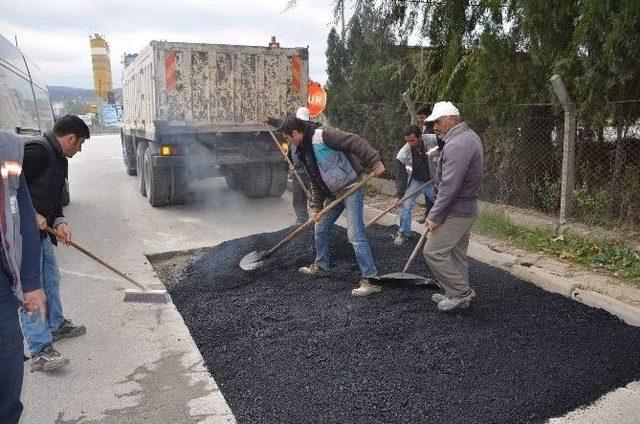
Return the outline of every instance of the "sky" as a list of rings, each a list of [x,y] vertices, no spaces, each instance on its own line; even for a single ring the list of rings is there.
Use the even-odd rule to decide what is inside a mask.
[[[89,35],[95,33],[102,34],[109,44],[114,86],[120,87],[123,53],[137,53],[152,40],[267,46],[271,36],[275,36],[282,47],[309,47],[310,61],[310,78],[323,84],[326,82],[326,42],[333,20],[331,0],[298,0],[295,7],[285,11],[288,0],[82,0],[0,0],[0,33],[12,42],[17,35],[19,48],[39,66],[48,85],[61,85],[82,88],[93,88]]]

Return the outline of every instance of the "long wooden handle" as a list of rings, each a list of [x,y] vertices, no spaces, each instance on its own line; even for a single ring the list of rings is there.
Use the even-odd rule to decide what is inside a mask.
[[[345,199],[356,191],[375,176],[374,174],[368,174],[365,178],[355,184],[316,214],[315,219],[311,219],[298,228],[268,251],[263,255],[261,259],[265,259],[270,256],[285,245],[302,233],[311,226],[313,226],[319,219]]]
[[[134,280],[108,263],[96,256],[86,249],[72,241],[70,241],[69,244],[76,249],[87,256],[99,263],[118,275],[123,278],[145,291],[149,290],[146,286]],[[59,232],[47,226],[46,231],[55,236],[59,238],[64,238]]]
[[[291,172],[292,172],[298,183],[305,193],[308,199],[310,198],[310,194],[304,183],[302,179],[295,168],[295,167],[282,147],[276,137],[274,133],[270,130],[268,130],[279,150],[283,156]]]
[[[427,226],[418,242],[403,269],[403,273],[406,273],[410,267],[416,256],[418,252],[424,243],[429,232],[429,227]]]
[[[389,212],[399,205],[399,203],[403,202],[408,199],[414,196],[419,194],[426,186],[432,182],[432,179],[422,184],[417,189],[401,198],[398,203],[395,202],[375,217],[365,224],[365,228],[368,228]]]

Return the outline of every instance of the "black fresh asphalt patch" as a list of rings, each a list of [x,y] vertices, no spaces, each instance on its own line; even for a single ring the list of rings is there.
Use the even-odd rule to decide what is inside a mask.
[[[349,292],[360,275],[344,230],[340,228],[333,233],[334,277],[316,280],[297,274],[298,267],[313,262],[313,236],[310,232],[290,245],[261,268],[247,273],[238,267],[239,260],[250,251],[271,247],[292,229],[233,240],[208,249],[185,270],[169,290],[209,368],[239,422],[264,423],[499,423],[541,422],[592,402],[607,392],[640,378],[640,329],[631,327],[604,311],[588,307],[518,280],[499,270],[472,260],[469,274],[478,296],[467,311],[442,315],[429,299],[434,289],[387,284],[381,293],[368,298],[352,298]],[[368,232],[380,274],[401,270],[417,239],[399,248],[391,243],[394,229],[377,226]],[[420,257],[409,272],[430,275],[424,259]]]

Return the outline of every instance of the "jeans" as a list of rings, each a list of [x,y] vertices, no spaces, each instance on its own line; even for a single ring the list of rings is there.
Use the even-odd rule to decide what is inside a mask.
[[[23,407],[20,401],[24,369],[23,360],[23,341],[18,318],[18,303],[12,291],[8,277],[4,271],[0,269],[0,423],[18,423]]]
[[[60,274],[55,256],[54,247],[48,237],[42,242],[42,260],[41,264],[42,276],[42,282],[46,297],[47,317],[42,321],[40,317],[40,312],[36,311],[30,317],[23,308],[20,308],[20,323],[32,357],[39,353],[48,346],[52,345],[53,341],[52,332],[58,329],[63,323],[65,319],[63,315],[59,289],[60,279]]]
[[[361,271],[363,278],[371,278],[377,276],[377,272],[365,230],[363,215],[364,188],[361,188],[354,193],[326,214],[322,218],[315,226],[316,262],[320,267],[326,270],[330,269],[330,255],[329,248],[332,230],[335,222],[344,210],[346,212],[348,238],[354,249],[357,261]],[[332,197],[325,199],[325,206],[334,200]]]
[[[419,192],[416,195],[404,201],[399,214],[400,223],[399,224],[399,233],[407,237],[411,232],[411,213],[415,203],[420,194]],[[436,198],[436,189],[432,182],[426,186],[422,191],[425,199],[426,215],[429,211],[433,206]],[[424,182],[415,180],[412,179],[406,191],[406,195],[418,189],[420,185],[424,184]]]
[[[308,211],[308,201],[306,193],[299,183],[296,177],[294,175],[293,180],[293,206],[296,216],[296,222],[301,223],[307,222],[309,218]],[[306,173],[302,172],[298,172],[307,189],[309,188],[309,178]]]

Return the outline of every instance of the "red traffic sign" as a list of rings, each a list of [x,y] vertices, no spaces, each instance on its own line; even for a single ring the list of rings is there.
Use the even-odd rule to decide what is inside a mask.
[[[326,107],[327,94],[324,88],[318,83],[313,81],[309,81],[308,86],[308,102],[307,106],[310,113],[310,117],[316,117],[322,113]]]

